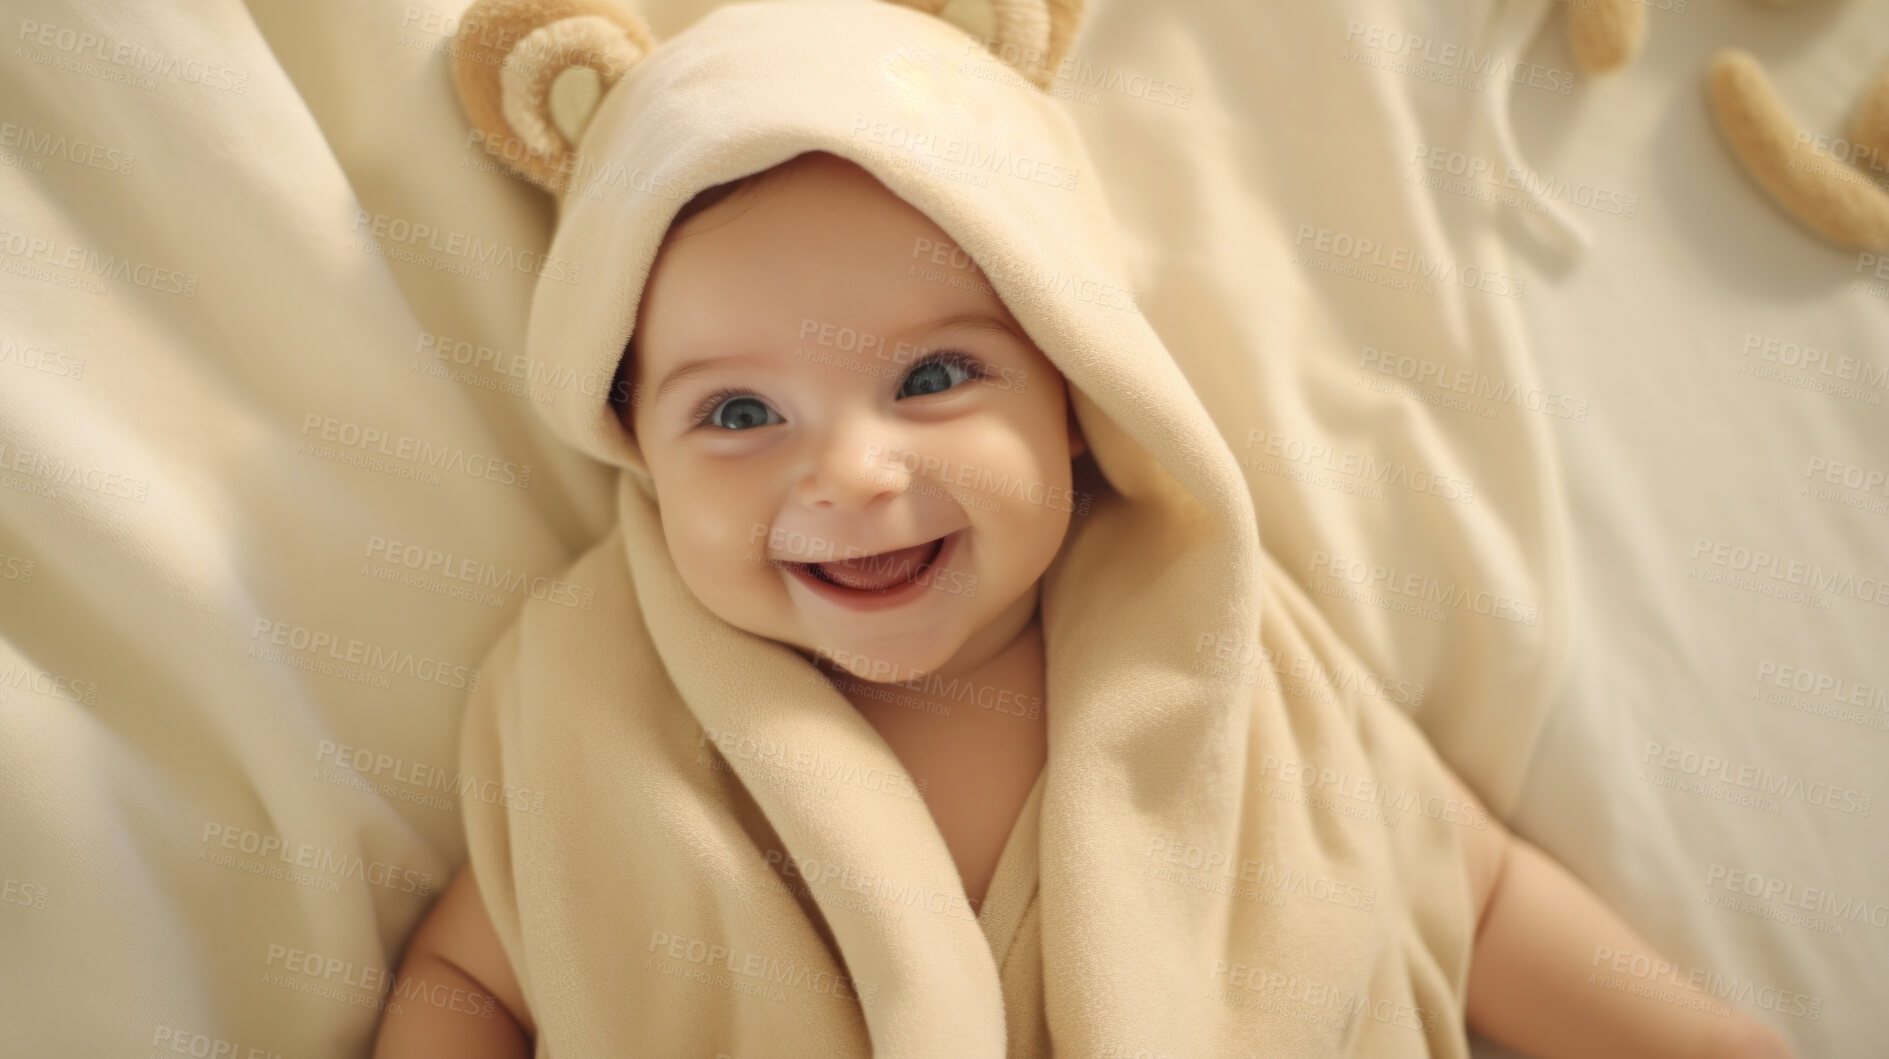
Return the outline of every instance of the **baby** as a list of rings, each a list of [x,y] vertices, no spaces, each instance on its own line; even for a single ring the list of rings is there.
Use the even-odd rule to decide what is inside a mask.
[[[996,863],[1047,757],[1043,638],[1037,619],[1039,581],[1058,551],[1073,515],[1063,504],[1013,504],[996,510],[919,490],[902,462],[873,454],[916,446],[1072,494],[1072,459],[1085,451],[1060,375],[987,287],[953,288],[906,277],[913,245],[952,245],[944,232],[852,163],[818,152],[699,197],[672,228],[647,286],[623,417],[650,464],[675,565],[700,601],[729,624],[789,645],[836,675],[836,686],[885,740],[921,787],[973,903],[981,904]],[[1467,992],[1467,1024],[1494,1040],[1534,1056],[1690,1057],[1789,1056],[1789,1049],[1762,1023],[1639,998],[1587,984],[1596,950],[1649,954],[1652,949],[1552,860],[1499,826],[1466,830],[1466,869],[1474,882],[1477,931]],[[412,939],[399,973],[498,998],[504,1017],[489,1021],[422,1004],[387,1013],[376,1056],[528,1056],[535,1025],[468,871],[463,868]],[[834,657],[889,663],[901,683],[921,674],[1011,690],[1030,710],[936,712],[888,702],[879,683],[847,676]],[[790,355],[806,321],[843,321],[858,332],[909,343],[910,358],[885,374]],[[815,563],[825,540],[863,557]],[[781,540],[810,543],[801,553],[771,546]],[[906,685],[902,697],[923,700],[927,692]],[[747,350],[703,359],[698,350]]]
[[[1212,477],[1233,464],[1148,332],[1086,298],[1079,307],[990,273],[939,218],[972,204],[1041,238],[1018,243],[1049,257],[1081,207],[1040,188],[932,199],[930,214],[840,151],[812,148],[696,193],[655,236],[597,230],[613,215],[569,188],[558,243],[648,262],[627,349],[612,326],[557,318],[580,294],[540,290],[531,340],[549,356],[610,356],[617,382],[595,409],[573,400],[571,435],[624,468],[619,529],[580,560],[570,579],[601,586],[591,615],[534,605],[501,641],[467,715],[463,769],[485,778],[549,784],[544,818],[467,804],[469,859],[414,934],[399,967],[400,995],[468,997],[470,1003],[388,1006],[377,1057],[673,1054],[1027,1056],[1464,1054],[1461,1025],[1534,1056],[1789,1057],[1789,1047],[1767,1026],[1666,981],[1653,991],[1608,986],[1606,953],[1656,962],[1652,948],[1547,856],[1505,830],[1396,715],[1281,696],[1276,681],[1221,679],[1200,655],[1202,629],[1259,627],[1273,646],[1315,644],[1316,616],[1256,565],[1251,507]],[[852,38],[805,42],[832,95],[807,80],[808,108],[850,109],[846,47],[885,56],[898,85],[936,93],[914,70],[959,38],[889,5],[818,1],[730,6],[704,20],[702,59],[652,71],[648,96],[610,96],[590,137],[651,149],[637,136],[728,110],[775,121],[760,57],[787,47],[797,7],[843,17]],[[1451,823],[1419,817],[1392,829],[1253,793],[1265,754],[1416,786],[1459,807]],[[1311,868],[1339,898],[1287,902],[1248,885]],[[756,93],[692,92],[691,71],[719,62]],[[1061,131],[983,124],[1051,152]],[[1018,81],[965,89],[1011,107]],[[948,122],[952,96],[921,101]]]

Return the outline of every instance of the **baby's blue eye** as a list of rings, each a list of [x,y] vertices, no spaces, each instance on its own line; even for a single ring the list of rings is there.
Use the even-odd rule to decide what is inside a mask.
[[[946,391],[968,381],[990,377],[991,372],[974,358],[956,351],[944,351],[932,355],[915,365],[904,378],[897,397],[923,396]],[[728,432],[738,432],[785,421],[757,396],[737,390],[725,389],[711,394],[696,407],[695,420],[697,424]]]
[[[733,431],[743,430],[782,421],[769,407],[758,399],[748,395],[734,395],[718,401],[708,413],[706,421],[720,428]],[[776,416],[773,420],[768,420],[770,415]],[[721,415],[726,410],[728,415]]]
[[[947,390],[957,385],[952,379],[952,368],[963,375],[962,381],[983,378],[988,374],[979,363],[965,355],[954,351],[947,351],[919,363],[907,375],[899,396],[920,396]],[[908,393],[907,389],[915,385],[915,391]]]

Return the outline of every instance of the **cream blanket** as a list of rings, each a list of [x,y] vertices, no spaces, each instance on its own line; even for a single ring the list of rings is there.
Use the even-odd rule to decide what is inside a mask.
[[[1303,578],[1321,553],[1516,596],[1540,606],[1536,628],[1457,608],[1441,623],[1334,595],[1319,565],[1312,598],[1375,672],[1422,693],[1417,718],[1437,748],[1503,815],[1583,877],[1665,953],[1766,995],[1743,1009],[1788,1027],[1804,1055],[1873,1055],[1889,958],[1878,882],[1889,875],[1879,824],[1883,609],[1842,596],[1827,611],[1689,577],[1699,535],[1862,577],[1882,574],[1881,517],[1822,474],[1889,449],[1881,406],[1795,386],[1783,358],[1859,356],[1883,364],[1884,282],[1781,217],[1717,142],[1698,74],[1717,47],[1751,47],[1811,131],[1837,134],[1889,45],[1886,3],[1655,7],[1647,54],[1615,76],[1566,82],[1565,4],[1384,0],[1251,4],[1092,0],[1059,92],[1136,256],[1139,303],[1232,447],[1324,443],[1326,460],[1247,460],[1268,554]],[[518,793],[462,787],[454,755],[465,691],[397,674],[386,688],[325,667],[326,650],[250,656],[260,620],[474,669],[531,590],[542,590],[615,524],[614,471],[550,434],[519,376],[532,275],[509,266],[475,277],[372,230],[379,217],[470,235],[520,257],[545,249],[555,217],[548,199],[489,164],[456,112],[446,50],[465,0],[363,5],[267,0],[95,5],[18,0],[0,85],[0,209],[8,233],[0,303],[0,1011],[8,1049],[26,1055],[125,1056],[228,1044],[301,1059],[367,1055],[392,971],[433,894],[464,857],[459,804]],[[309,412],[533,468],[528,490],[452,472],[433,485],[301,452]],[[1868,819],[1788,799],[1776,814],[1654,783],[1690,776],[1641,764],[1648,740],[1877,795]],[[1519,300],[1448,282],[1428,296],[1317,268],[1350,259],[1293,245],[1305,224],[1527,279]],[[1508,199],[1510,162],[1534,166],[1567,201],[1598,186],[1637,197],[1632,216],[1578,208],[1596,243],[1584,259],[1532,258],[1508,235],[1534,204]],[[1390,485],[1382,501],[1338,490],[1351,452],[1474,479],[1473,504]],[[258,839],[339,868],[317,888],[235,866]],[[1532,11],[1539,26],[1507,35],[1516,79],[1460,79],[1500,26]],[[469,597],[438,590],[484,586],[387,561],[415,544],[501,586]],[[638,0],[660,37],[686,29],[721,0]],[[1513,103],[1518,156],[1475,136],[1477,115]],[[1835,935],[1792,901],[1864,909]],[[151,289],[154,267],[198,278],[196,298]],[[1494,381],[1522,388],[1486,418],[1473,389]],[[1541,411],[1537,389],[1580,399],[1581,419]],[[1780,886],[1763,922],[1737,885]],[[1493,167],[1467,185],[1447,171],[1468,159]]]
[[[715,1055],[1081,1056],[1465,1055],[1461,1000],[1474,919],[1458,847],[1479,818],[1451,798],[1437,758],[1412,724],[1382,698],[1357,692],[1359,665],[1266,551],[1238,462],[1133,299],[1111,212],[1062,105],[987,58],[967,33],[931,15],[865,0],[783,0],[719,9],[643,58],[604,98],[580,148],[599,194],[567,193],[549,256],[581,270],[582,284],[541,281],[532,307],[528,356],[595,378],[615,370],[652,257],[673,214],[694,191],[820,149],[853,159],[946,230],[980,263],[1007,306],[1068,380],[1095,465],[1077,470],[1095,496],[1043,580],[1049,761],[1008,845],[984,907],[973,914],[941,836],[903,767],[874,729],[796,652],[723,623],[689,594],[670,559],[642,458],[600,397],[568,389],[547,412],[567,441],[620,468],[617,530],[578,560],[567,580],[596,588],[590,612],[531,601],[485,662],[463,725],[461,771],[543,794],[543,811],[466,802],[469,856],[540,1031],[538,1055]],[[1019,177],[1021,157],[1077,175],[1068,185]]]

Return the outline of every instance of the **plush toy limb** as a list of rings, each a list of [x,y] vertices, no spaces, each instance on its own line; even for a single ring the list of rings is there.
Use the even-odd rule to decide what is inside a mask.
[[[1569,6],[1568,25],[1571,45],[1577,60],[1585,71],[1591,74],[1604,73],[1620,67],[1637,55],[1645,41],[1647,20],[1645,5],[1639,0],[1578,0]]]
[[[1759,62],[1747,52],[1728,48],[1718,53],[1707,68],[1708,95],[1721,132],[1753,178],[1789,213],[1831,242],[1853,249],[1877,249],[1889,245],[1889,196],[1854,169],[1834,159],[1817,155],[1775,90]]]
[[[1866,90],[1854,118],[1851,140],[1863,150],[1861,160],[1865,166],[1880,174],[1889,172],[1889,66],[1885,66]]]

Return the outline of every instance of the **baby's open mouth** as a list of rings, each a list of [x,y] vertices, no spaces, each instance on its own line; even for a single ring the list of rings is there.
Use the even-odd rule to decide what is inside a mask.
[[[871,592],[885,591],[903,584],[918,576],[935,560],[942,549],[945,537],[918,545],[844,560],[813,563],[790,563],[785,565],[800,567],[819,580],[854,591]]]

